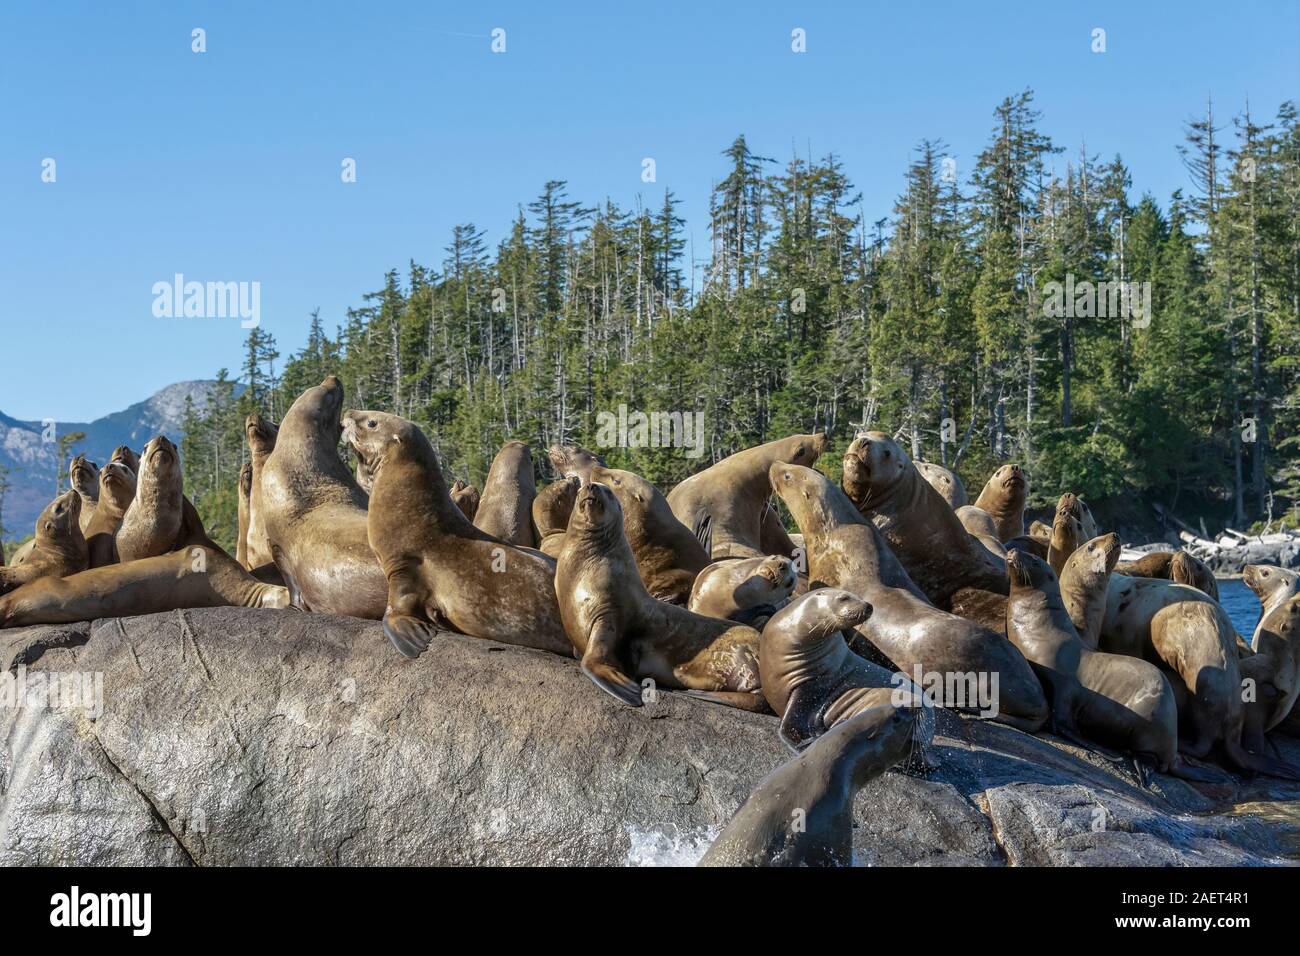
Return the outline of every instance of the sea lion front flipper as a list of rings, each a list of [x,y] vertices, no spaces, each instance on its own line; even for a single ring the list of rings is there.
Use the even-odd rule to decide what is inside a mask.
[[[385,615],[382,622],[383,631],[397,651],[409,659],[418,658],[428,647],[437,630],[432,624],[410,615],[395,614],[390,610]]]
[[[800,752],[815,740],[818,735],[816,724],[818,716],[817,701],[814,694],[801,694],[798,688],[789,697],[779,730],[780,737],[793,751]]]
[[[307,605],[296,582],[288,569],[288,563],[285,559],[281,550],[278,546],[272,545],[272,562],[278,570],[289,593],[289,601],[290,607],[310,613],[311,608]]]
[[[613,626],[603,623],[593,625],[588,641],[587,649],[581,660],[581,671],[600,688],[629,706],[638,707],[643,705],[642,686],[622,671],[613,656],[617,633]]]

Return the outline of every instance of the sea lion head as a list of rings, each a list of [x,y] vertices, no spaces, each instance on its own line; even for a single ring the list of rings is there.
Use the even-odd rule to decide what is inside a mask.
[[[1005,559],[1008,576],[1012,590],[1031,589],[1039,589],[1055,581],[1056,576],[1049,564],[1031,553],[1015,548],[1008,552]]]
[[[134,497],[137,483],[135,474],[123,461],[111,460],[100,470],[100,496],[120,505],[128,504]]]
[[[811,592],[807,600],[819,615],[824,615],[831,631],[841,631],[853,628],[867,621],[873,612],[873,606],[868,602],[847,591],[837,588],[821,588]]]
[[[73,458],[69,470],[71,487],[80,494],[92,498],[97,497],[100,471],[96,464],[88,459],[83,455],[78,455]]]
[[[305,390],[294,403],[291,409],[292,414],[305,417],[319,435],[337,444],[343,428],[339,417],[343,408],[344,396],[344,387],[336,375],[327,375],[319,385]]]
[[[1028,490],[1028,483],[1026,474],[1017,462],[1000,466],[994,473],[989,482],[989,487],[1000,490],[1001,498],[1013,509],[1023,506]]]
[[[279,429],[278,425],[265,418],[258,412],[253,412],[246,417],[245,424],[245,430],[249,447],[252,453],[256,455],[263,455],[268,454],[273,450]]]
[[[548,451],[548,458],[558,474],[565,476],[574,476],[587,477],[594,466],[606,467],[605,461],[599,456],[580,446],[553,444]]]
[[[812,466],[820,456],[825,453],[829,446],[829,437],[824,433],[813,433],[789,436],[786,440],[782,455],[783,460],[799,465]]]
[[[1263,601],[1278,588],[1285,585],[1289,579],[1279,567],[1259,564],[1250,564],[1243,567],[1242,581]]]
[[[545,535],[549,533],[561,531],[567,528],[581,482],[580,478],[575,475],[563,478],[546,486],[534,500],[533,511],[534,522],[539,532]]]
[[[139,471],[139,457],[136,452],[127,445],[123,444],[116,447],[110,458],[110,462],[118,462],[130,469],[133,474],[138,475]]]
[[[569,525],[569,531],[599,532],[617,528],[621,530],[623,518],[621,505],[613,492],[607,485],[597,482],[583,482],[577,492]]]
[[[769,481],[773,491],[779,495],[790,511],[796,522],[802,528],[806,526],[818,490],[810,479],[810,469],[796,464],[784,462],[774,462],[769,469]]]
[[[150,487],[168,486],[174,482],[179,484],[181,476],[178,451],[175,445],[163,435],[157,435],[146,444],[140,460],[141,467],[137,479],[139,485]]]
[[[1073,494],[1067,493],[1061,497],[1053,523],[1051,543],[1057,549],[1071,553],[1085,540],[1083,524],[1075,504],[1077,500]]]
[[[61,540],[69,536],[74,528],[79,529],[79,521],[81,506],[81,498],[75,489],[62,494],[49,503],[40,513],[36,526],[36,538],[47,541]]]
[[[755,573],[767,582],[773,591],[777,593],[781,599],[788,598],[794,591],[797,585],[797,575],[793,560],[782,556],[769,556],[761,562]]]
[[[890,436],[882,432],[862,432],[850,444],[843,458],[843,488],[856,505],[863,508],[873,495],[882,492],[891,487],[906,473],[911,463],[910,458]]]
[[[481,500],[481,494],[477,488],[460,479],[456,479],[449,491],[452,500],[469,520],[473,521]]]
[[[383,463],[392,453],[395,448],[415,441],[418,428],[414,423],[393,414],[372,410],[348,410],[341,415],[339,427],[342,438],[354,452],[374,480],[378,478]],[[322,401],[330,401],[327,396],[322,396]],[[341,385],[337,388],[341,397]]]

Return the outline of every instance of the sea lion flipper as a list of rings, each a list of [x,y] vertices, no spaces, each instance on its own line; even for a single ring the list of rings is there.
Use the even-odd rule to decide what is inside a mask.
[[[382,627],[385,634],[396,649],[404,656],[411,659],[418,658],[428,647],[436,631],[432,624],[409,615],[394,614],[390,611],[383,618]]]
[[[642,686],[626,674],[614,659],[614,650],[618,636],[616,628],[605,622],[598,622],[593,625],[588,639],[587,648],[581,660],[581,670],[596,685],[619,700],[633,707],[643,706]]]
[[[797,688],[789,697],[779,731],[781,739],[795,752],[800,752],[815,740],[818,735],[814,725],[817,715],[814,708],[818,702],[813,694],[801,694]]]

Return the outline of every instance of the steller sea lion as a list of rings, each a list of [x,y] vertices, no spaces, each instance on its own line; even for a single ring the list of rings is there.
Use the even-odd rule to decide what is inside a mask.
[[[136,476],[122,461],[112,460],[100,470],[100,493],[95,515],[86,532],[90,569],[119,562],[119,556],[116,544],[116,536],[127,510],[134,499],[136,488]]]
[[[1007,464],[998,468],[986,483],[975,503],[976,507],[990,515],[996,527],[998,539],[1003,542],[1025,534],[1024,521],[1024,512],[1028,489],[1027,478],[1018,464]]]
[[[768,618],[789,601],[797,586],[797,574],[792,560],[777,555],[762,558],[730,559],[708,565],[695,579],[687,606],[692,612],[710,617],[737,621],[758,626],[756,617]]]
[[[1052,530],[1051,526],[1039,520],[1033,520],[1027,531],[1027,536],[1041,542],[1045,545],[1049,543],[1051,538]]]
[[[1028,662],[1004,636],[930,605],[885,542],[880,532],[828,478],[813,469],[778,463],[771,468],[770,482],[791,512],[805,539],[810,587],[838,587],[872,604],[873,612],[861,632],[899,670],[915,680],[915,674],[943,676],[946,691],[935,702],[951,708],[981,712],[987,717],[1032,733],[1044,723],[1049,713],[1042,689]],[[969,674],[977,680],[996,681],[994,701],[971,700]]]
[[[569,520],[581,479],[575,475],[552,482],[540,491],[534,501],[532,509],[533,522],[539,537],[539,550],[557,560],[563,546]]]
[[[262,476],[267,460],[274,449],[278,438],[279,428],[275,423],[255,412],[245,418],[245,433],[252,465],[248,511],[248,528],[246,536],[246,565],[251,568],[263,566],[273,561],[271,542],[268,533],[262,487]]]
[[[900,708],[883,701],[880,706],[866,708],[837,725],[788,762],[762,780],[724,828],[700,862],[699,866],[849,866],[852,862],[852,807],[857,793],[865,784],[908,756],[918,722],[919,708]]]
[[[710,555],[714,559],[737,557],[762,557],[763,524],[771,493],[768,472],[773,463],[781,461],[810,466],[829,446],[825,433],[792,435],[738,452],[689,477],[673,488],[666,498],[672,512],[700,541],[711,541]]]
[[[996,523],[989,513],[980,508],[968,505],[956,509],[955,513],[966,531],[980,542],[991,553],[1000,557],[1005,557],[1007,549],[999,537]]]
[[[252,462],[245,462],[241,467],[238,479],[237,494],[237,522],[236,559],[239,564],[246,569],[250,567],[247,558],[247,538],[252,480]]]
[[[368,540],[387,580],[387,605],[382,628],[396,649],[407,657],[418,657],[428,646],[440,623],[466,635],[565,654],[572,651],[561,623],[554,582],[555,561],[540,552],[511,545],[472,525],[451,499],[434,449],[418,426],[393,414],[355,409],[343,414],[343,436],[355,453],[365,461],[375,481],[368,514]]]
[[[537,493],[530,449],[526,443],[519,441],[508,441],[503,445],[493,461],[485,482],[473,523],[486,533],[510,544],[534,549],[538,541],[532,523],[532,506]]]
[[[913,463],[920,474],[944,499],[954,511],[969,504],[968,494],[961,480],[954,471],[937,464],[917,460]]]
[[[1119,563],[1116,568],[1117,573],[1135,577],[1161,578],[1195,587],[1215,600],[1219,600],[1219,590],[1213,574],[1205,564],[1193,555],[1185,551],[1172,552],[1166,551],[1149,552],[1137,561]]]
[[[5,594],[37,579],[49,576],[60,578],[85,569],[88,562],[88,548],[79,522],[82,499],[77,490],[71,490],[60,495],[46,506],[39,515],[36,523],[33,549],[21,565],[0,568],[0,594]]]
[[[664,687],[700,691],[707,699],[751,710],[767,710],[759,688],[759,633],[750,627],[703,616],[653,598],[643,584],[624,529],[623,511],[614,492],[604,484],[584,482],[579,489],[554,580],[565,632],[580,657],[582,670],[597,686],[629,705],[642,706],[642,680],[649,679]]]
[[[764,510],[760,528],[760,550],[769,555],[776,555],[789,558],[793,556],[797,546],[786,531],[778,512],[769,499]]]
[[[449,493],[453,501],[460,509],[467,519],[473,522],[476,516],[481,500],[481,495],[477,488],[460,479],[456,479],[450,489]]]
[[[1049,542],[1047,560],[1053,571],[1059,578],[1069,558],[1079,546],[1097,536],[1086,533],[1079,500],[1074,494],[1066,492],[1059,498],[1052,526],[1052,535]]]
[[[93,518],[99,497],[99,480],[100,470],[95,463],[89,460],[83,455],[79,454],[72,459],[69,469],[71,487],[81,497],[80,524],[83,536]]]
[[[138,476],[139,472],[139,457],[135,451],[126,445],[119,445],[114,450],[109,460],[113,462],[118,462],[126,466],[133,474]]]
[[[1239,663],[1243,676],[1255,682],[1253,699],[1247,701],[1245,734],[1243,741],[1248,749],[1259,751],[1263,745],[1263,735],[1277,726],[1290,714],[1300,691],[1300,594],[1275,607],[1255,635],[1253,646],[1255,653],[1242,658]]]
[[[182,491],[182,471],[176,446],[162,434],[147,442],[136,477],[136,492],[125,512],[115,538],[116,547],[121,562],[168,553],[190,542],[195,536],[196,526],[201,527],[197,513]]]
[[[1292,597],[1300,593],[1300,572],[1269,565],[1253,565],[1244,565],[1242,580],[1256,595],[1261,603],[1261,614],[1252,637],[1251,646],[1254,647],[1263,626],[1273,612],[1284,604]]]
[[[254,482],[255,495],[260,485],[262,515],[274,560],[297,608],[381,620],[387,605],[389,584],[370,546],[367,529],[367,498],[336,451],[342,428],[339,420],[344,392],[338,377],[331,375],[298,397],[280,423],[275,445],[263,464],[259,482]]]

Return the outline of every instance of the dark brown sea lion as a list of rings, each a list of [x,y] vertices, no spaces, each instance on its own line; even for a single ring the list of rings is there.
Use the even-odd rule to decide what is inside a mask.
[[[672,512],[698,539],[711,541],[711,558],[762,557],[763,522],[771,492],[767,474],[771,465],[779,461],[810,466],[828,448],[828,437],[823,433],[791,436],[737,452],[678,484],[666,497]]]
[[[247,569],[249,565],[247,559],[247,539],[252,480],[252,462],[246,462],[242,465],[238,479],[237,494],[237,520],[236,559],[239,564]]]
[[[768,618],[789,601],[797,586],[797,576],[792,560],[777,555],[770,555],[764,558],[730,559],[708,565],[696,577],[687,607],[694,613],[758,626],[757,617]]]
[[[114,460],[106,464],[100,473],[100,490],[99,501],[94,518],[86,531],[90,568],[102,567],[120,561],[116,543],[116,536],[127,510],[134,498],[136,489],[136,476],[122,461]]]
[[[538,551],[513,546],[472,525],[451,499],[434,448],[416,425],[400,417],[376,411],[352,410],[343,414],[343,436],[357,455],[365,461],[375,481],[368,514],[368,540],[386,575],[388,608],[383,617],[383,630],[398,651],[411,658],[425,651],[439,624],[475,637],[567,654],[572,651],[562,626],[554,581],[555,561]]]
[[[38,579],[49,576],[59,578],[85,570],[88,560],[88,548],[78,520],[83,499],[75,489],[62,494],[47,505],[39,515],[36,524],[33,550],[21,565],[0,568],[0,594],[5,594]]]
[[[759,633],[750,627],[699,615],[651,597],[643,584],[624,529],[623,511],[613,490],[599,483],[584,483],[578,493],[554,580],[565,631],[581,659],[583,672],[602,689],[633,707],[643,704],[641,681],[650,680],[663,687],[703,691],[711,699],[752,710],[767,709],[759,689]]]
[[[157,556],[176,550],[191,539],[198,515],[183,494],[181,466],[176,446],[162,434],[148,441],[139,463],[135,493],[123,517],[115,538],[119,560],[123,563],[141,558]]]
[[[1037,731],[1049,714],[1043,691],[1029,664],[1015,647],[1000,634],[929,605],[873,524],[863,518],[851,501],[830,480],[813,469],[778,463],[771,468],[770,483],[786,504],[804,536],[811,587],[840,587],[872,604],[873,612],[861,631],[897,668],[916,682],[916,675],[943,675],[946,691],[934,701],[951,708],[981,712],[988,717],[1029,732]],[[981,701],[957,675],[987,675],[988,682],[996,679],[996,702]]]
[[[493,461],[487,476],[473,523],[484,532],[510,544],[533,548],[537,546],[537,538],[533,528],[531,515],[533,502],[537,494],[530,450],[526,442],[510,441],[504,444]]]
[[[884,701],[878,706],[862,709],[854,716],[839,723],[795,757],[762,780],[718,836],[698,865],[702,866],[849,866],[852,862],[852,807],[859,789],[908,756],[918,722],[919,708],[898,708]]]
[[[110,458],[110,461],[118,462],[125,465],[133,474],[138,476],[139,472],[139,457],[135,451],[126,445],[119,445],[114,450]]]
[[[245,423],[245,432],[252,466],[246,546],[246,561],[248,567],[260,567],[273,561],[271,542],[268,533],[262,487],[262,476],[268,458],[275,448],[279,432],[279,426],[255,412],[247,416]]]
[[[337,377],[331,375],[299,396],[282,420],[273,450],[266,459],[260,474],[261,510],[272,552],[297,608],[380,620],[384,616],[389,590],[386,577],[370,546],[367,530],[367,498],[336,451],[342,428],[339,420],[344,391]]]
[[[1014,463],[1000,466],[988,480],[975,503],[976,507],[988,513],[994,521],[998,538],[1004,542],[1024,534],[1024,511],[1028,488],[1027,477],[1019,465]]]
[[[1251,647],[1255,646],[1261,629],[1271,614],[1294,596],[1300,593],[1300,572],[1269,565],[1260,565],[1252,564],[1243,567],[1242,581],[1254,592],[1261,603],[1261,615],[1252,636]]]
[[[532,509],[533,522],[539,537],[539,550],[557,560],[562,551],[569,520],[581,480],[577,475],[552,482],[540,491],[534,501]]]
[[[81,500],[80,516],[79,520],[83,536],[94,516],[99,497],[99,478],[100,470],[96,464],[82,455],[76,455],[69,466],[69,474],[72,489],[77,492]]]
[[[917,460],[914,464],[918,472],[944,499],[954,511],[969,504],[968,494],[959,476],[953,471],[941,465]]]
[[[842,488],[861,514],[873,522],[913,580],[936,606],[946,608],[955,593],[967,587],[1005,596],[1009,588],[1004,568],[994,555],[968,534],[952,509],[918,472],[905,452],[886,433],[866,432],[855,438],[844,454]]]
[[[1216,600],[1220,597],[1217,582],[1209,568],[1195,556],[1185,551],[1172,552],[1166,551],[1149,552],[1137,561],[1119,563],[1116,568],[1117,573],[1135,577],[1162,578],[1197,588]]]
[[[454,502],[460,509],[467,519],[473,522],[476,516],[481,500],[481,495],[477,488],[460,479],[456,479],[450,489],[450,496]]]

